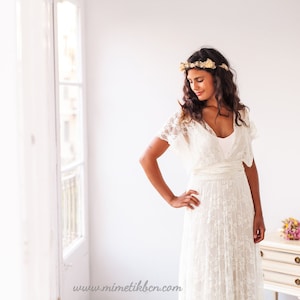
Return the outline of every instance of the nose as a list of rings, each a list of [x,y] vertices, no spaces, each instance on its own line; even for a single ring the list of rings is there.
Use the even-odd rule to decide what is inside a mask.
[[[191,84],[191,88],[193,91],[197,91],[198,87],[198,86],[197,82],[192,82]]]

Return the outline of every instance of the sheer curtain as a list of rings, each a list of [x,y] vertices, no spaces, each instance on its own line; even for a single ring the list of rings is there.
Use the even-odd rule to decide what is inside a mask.
[[[58,299],[60,292],[59,282],[60,278],[60,264],[58,228],[57,189],[57,166],[56,162],[57,152],[56,139],[54,73],[53,42],[53,0],[16,0],[16,20],[17,86],[18,151],[20,176],[19,194],[20,193],[21,233],[22,300],[29,300]]]
[[[21,244],[20,199],[20,192],[19,161],[18,148],[19,144],[18,137],[18,123],[16,81],[17,72],[16,71],[16,42],[15,38],[16,26],[16,9],[14,1],[7,1],[4,5],[1,2],[0,17],[0,34],[1,38],[0,57],[0,72],[1,90],[0,129],[1,142],[0,153],[0,174],[1,182],[0,189],[1,193],[0,210],[0,232],[1,236],[0,259],[0,280],[1,284],[0,299],[14,299],[19,300],[23,299],[21,291],[22,287],[22,277],[21,266],[22,260],[20,248]]]

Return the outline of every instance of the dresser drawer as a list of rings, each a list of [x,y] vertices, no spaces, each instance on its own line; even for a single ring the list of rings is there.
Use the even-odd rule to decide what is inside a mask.
[[[262,260],[262,264],[263,270],[275,272],[282,273],[295,276],[300,278],[300,266],[295,265],[276,261],[266,260]]]
[[[263,248],[262,246],[261,249],[261,255],[264,261],[265,260],[269,260],[281,262],[291,264],[298,265],[300,269],[300,255],[298,254],[289,253],[280,251],[276,251]]]
[[[300,299],[300,241],[291,241],[283,239],[280,232],[271,232],[266,234],[265,239],[259,244],[262,258],[262,264],[264,279],[264,287],[269,290],[275,291],[278,297],[278,293],[283,293],[296,296]]]
[[[265,281],[273,283],[277,283],[283,285],[289,286],[294,288],[300,291],[300,276],[295,276],[281,273],[264,270],[263,272],[264,280]]]

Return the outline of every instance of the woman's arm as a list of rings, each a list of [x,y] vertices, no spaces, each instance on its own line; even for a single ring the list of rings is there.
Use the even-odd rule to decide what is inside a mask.
[[[264,223],[262,210],[260,198],[258,173],[254,159],[251,168],[244,164],[244,166],[245,172],[247,177],[251,192],[253,201],[255,214],[253,228],[254,242],[257,243],[263,240],[264,239],[265,227]]]
[[[140,162],[147,176],[151,183],[154,187],[165,200],[172,206],[177,208],[186,206],[192,209],[200,204],[200,202],[194,195],[198,194],[195,190],[190,190],[177,197],[174,194],[168,186],[165,181],[160,170],[157,160],[168,148],[169,144],[165,141],[157,137],[153,140],[140,159]]]

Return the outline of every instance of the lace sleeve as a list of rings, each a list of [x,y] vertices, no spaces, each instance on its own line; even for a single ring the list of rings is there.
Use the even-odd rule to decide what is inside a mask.
[[[168,145],[172,145],[180,133],[182,133],[182,130],[179,119],[181,113],[177,112],[176,113],[172,115],[169,119],[164,125],[158,133],[157,136],[161,139],[166,141],[170,144]]]
[[[245,164],[249,167],[252,165],[254,157],[253,153],[252,144],[253,138],[254,140],[257,136],[257,129],[253,121],[250,119],[248,110],[245,110],[245,111],[242,116],[247,125],[245,132],[246,137],[245,138],[245,143],[246,143],[245,147],[244,156],[243,160]]]
[[[185,122],[181,122],[180,117],[181,112],[177,112],[171,116],[158,133],[157,136],[161,139],[165,141],[170,145],[172,150],[181,161],[186,170],[189,172],[193,163],[191,150],[190,148],[188,126]]]

